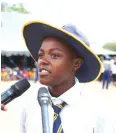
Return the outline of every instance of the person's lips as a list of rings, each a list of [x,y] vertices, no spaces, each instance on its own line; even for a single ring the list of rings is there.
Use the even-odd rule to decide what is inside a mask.
[[[43,68],[42,67],[39,71],[39,75],[42,76],[46,76],[50,74],[50,73],[47,69]]]

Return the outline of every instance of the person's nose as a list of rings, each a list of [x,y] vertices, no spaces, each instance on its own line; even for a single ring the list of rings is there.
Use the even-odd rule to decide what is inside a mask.
[[[38,64],[39,66],[44,65],[48,65],[49,63],[49,61],[47,57],[45,57],[41,59],[38,59]]]

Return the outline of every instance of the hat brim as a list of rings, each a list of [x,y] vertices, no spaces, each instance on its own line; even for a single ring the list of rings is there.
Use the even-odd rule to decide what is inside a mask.
[[[84,60],[83,64],[78,71],[77,71],[75,76],[78,78],[79,82],[84,83],[92,81],[98,79],[101,73],[101,62],[99,58],[84,42],[74,35],[66,31],[61,28],[55,27],[46,23],[39,21],[31,21],[27,23],[23,26],[22,32],[23,30],[23,35],[25,42],[26,45],[33,59],[37,62],[38,60],[38,52],[44,39],[44,38],[49,37],[54,37],[63,39],[66,42],[74,48],[77,52]]]

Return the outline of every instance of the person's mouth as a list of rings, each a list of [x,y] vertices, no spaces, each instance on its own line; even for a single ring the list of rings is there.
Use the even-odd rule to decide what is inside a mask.
[[[50,73],[50,71],[46,70],[48,69],[42,68],[40,69],[39,70],[39,75],[42,76],[48,76]]]

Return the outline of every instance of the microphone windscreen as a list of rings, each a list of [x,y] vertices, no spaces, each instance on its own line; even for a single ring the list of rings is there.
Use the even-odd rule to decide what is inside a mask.
[[[30,86],[30,84],[26,78],[23,79],[19,81],[10,87],[13,88],[14,92],[15,90],[15,95],[18,96],[19,96],[25,92]]]

